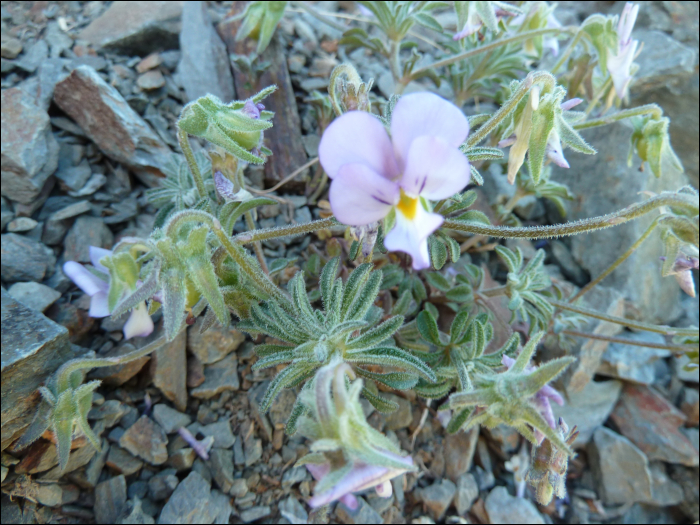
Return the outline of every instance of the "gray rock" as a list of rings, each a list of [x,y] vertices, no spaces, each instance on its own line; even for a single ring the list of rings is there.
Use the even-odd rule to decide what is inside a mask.
[[[197,472],[191,472],[178,486],[163,508],[158,520],[159,524],[211,524],[215,517],[209,504],[211,496],[209,484]]]
[[[17,233],[29,231],[35,228],[38,223],[34,220],[28,217],[18,217],[10,221],[7,225],[7,231],[13,233]]]
[[[95,455],[97,451],[90,443],[71,452],[69,459],[66,466],[62,471],[58,465],[41,475],[40,478],[42,482],[57,481],[64,475],[73,472],[89,463],[90,461]]]
[[[584,271],[573,258],[569,249],[564,242],[557,240],[553,240],[551,241],[552,254],[553,258],[561,268],[564,276],[572,282],[580,286],[585,285],[589,279]]]
[[[12,200],[28,205],[39,194],[47,179],[56,169],[58,162],[58,145],[52,133],[48,115],[44,109],[38,106],[29,94],[18,88],[2,89],[1,101],[2,113],[1,119],[2,129],[0,158],[1,166],[2,195]]]
[[[16,67],[28,73],[34,73],[42,62],[48,58],[49,51],[47,42],[43,39],[37,41],[29,47],[15,64]]]
[[[164,463],[167,459],[167,451],[166,447],[168,439],[162,428],[149,417],[144,415],[133,425],[129,427],[121,438],[119,444],[134,455],[140,457],[149,463],[156,465]]]
[[[107,429],[114,427],[122,418],[124,416],[129,413],[130,407],[117,400],[108,400],[98,406],[93,407],[88,414],[88,419],[93,420],[101,420]]]
[[[122,525],[132,524],[137,525],[151,525],[155,523],[154,518],[144,512],[143,505],[139,498],[134,498],[131,500],[127,501],[127,507],[128,515],[119,522]]]
[[[78,123],[88,136],[107,156],[127,166],[148,186],[157,186],[159,179],[159,174],[170,159],[171,151],[152,130],[148,125],[128,104],[115,88],[106,83],[93,69],[87,66],[82,66],[77,68],[65,79],[56,85],[54,95],[55,102],[65,113]],[[152,1],[148,5],[156,5]]]
[[[127,498],[127,488],[124,475],[120,475],[109,479],[98,484],[95,490],[95,504],[93,509],[95,514],[95,521],[99,524],[109,524],[118,523],[127,510],[126,504]]]
[[[479,489],[476,481],[473,475],[467,473],[462,475],[458,478],[456,492],[454,498],[454,504],[459,515],[462,516],[470,509],[473,503],[479,497]]]
[[[111,447],[106,439],[102,439],[101,450],[96,454],[93,457],[85,468],[85,476],[84,480],[87,487],[94,488],[97,484],[105,465]]]
[[[153,417],[168,435],[175,432],[181,427],[185,427],[191,423],[191,419],[189,415],[183,413],[171,408],[163,403],[154,405],[153,410]]]
[[[80,215],[91,211],[91,207],[89,201],[83,200],[81,201],[75,202],[59,209],[59,210],[50,215],[49,221],[60,221]],[[43,216],[43,209],[42,214]]]
[[[656,361],[671,356],[670,350],[649,348],[617,343],[611,343],[603,355],[601,363],[597,371],[598,374],[617,378],[636,383],[650,385],[656,380]],[[631,333],[624,333],[624,338],[635,341],[665,344],[665,338],[661,334],[647,332]]]
[[[52,101],[55,85],[64,79],[70,73],[69,66],[70,61],[63,58],[48,58],[39,65],[36,75],[29,77],[18,86],[24,90],[33,98],[38,106],[46,111],[48,111]]]
[[[307,469],[303,465],[298,467],[293,467],[286,471],[285,472],[282,477],[282,487],[286,489],[291,487],[296,484],[311,479],[311,477]]]
[[[237,371],[237,359],[235,354],[229,354],[227,357],[213,364],[206,366],[204,370],[205,378],[205,382],[190,391],[190,395],[196,398],[205,399],[209,399],[227,390],[237,391],[240,386]]]
[[[412,406],[411,402],[404,398],[393,394],[383,394],[383,397],[398,403],[399,407],[397,410],[390,414],[385,415],[385,430],[397,430],[408,427],[413,422]]]
[[[14,210],[13,209],[5,198],[6,197],[0,197],[1,201],[0,214],[0,230],[4,230],[6,226],[15,216]]]
[[[56,261],[52,251],[38,242],[18,234],[10,233],[0,235],[1,255],[1,272],[2,280],[7,282],[24,281],[42,281],[53,269]]]
[[[0,54],[2,58],[11,59],[15,59],[21,52],[23,48],[22,44],[19,39],[14,38],[10,38],[7,40],[2,42],[0,49]]]
[[[261,439],[256,439],[252,437],[244,441],[245,462],[245,466],[248,467],[253,465],[257,463],[262,457],[263,448]]]
[[[232,447],[236,439],[231,430],[231,426],[228,419],[224,419],[224,420],[204,426],[199,427],[199,432],[205,436],[210,436],[214,437],[213,447],[227,449]]]
[[[177,49],[181,24],[182,2],[178,1],[135,2],[123,1],[116,1],[101,15],[80,32],[79,38],[87,41],[97,47],[123,54],[145,56],[154,51],[165,49]]]
[[[626,438],[605,427],[601,427],[594,432],[592,441],[588,449],[592,470],[600,488],[600,496],[607,505],[649,501],[652,497],[652,480],[647,458],[644,453],[640,450]]]
[[[367,524],[375,524],[384,523],[381,517],[362,497],[358,497],[357,500],[359,504],[357,509],[353,511],[351,510],[342,502],[338,504],[335,510],[335,514],[340,522],[346,524],[358,525]]]
[[[209,465],[213,479],[221,490],[225,493],[229,493],[232,489],[234,480],[233,475],[234,471],[233,456],[233,450],[217,448],[209,451]]]
[[[456,485],[449,480],[444,479],[435,483],[418,491],[418,496],[428,510],[431,517],[437,521],[441,520],[454,498],[457,490]]]
[[[84,187],[91,175],[92,171],[87,159],[85,159],[78,165],[64,168],[57,171],[55,175],[59,182],[60,188],[65,191],[77,191]]]
[[[233,496],[237,498],[241,498],[245,496],[248,492],[248,486],[246,480],[241,478],[233,480],[232,487],[229,492],[231,496]]]
[[[695,73],[696,59],[696,51],[689,47],[682,44],[661,31],[641,29],[633,32],[633,37],[645,45],[643,51],[636,60],[640,67],[634,77],[630,87],[632,97],[664,87],[672,89],[691,77]]]
[[[66,329],[34,310],[30,309],[18,302],[2,288],[1,295],[2,343],[1,348],[1,390],[2,408],[1,449],[5,449],[33,419],[39,399],[37,388],[44,383],[58,367],[73,356]]]
[[[649,503],[662,507],[672,506],[677,505],[684,500],[683,488],[667,475],[665,463],[659,462],[651,462],[649,466],[652,482],[652,493],[653,499]]]
[[[507,488],[502,487],[496,487],[490,492],[485,501],[485,509],[489,517],[490,523],[509,524],[545,524],[544,519],[532,502],[523,498],[517,498],[509,494]]]
[[[60,298],[61,294],[52,288],[42,284],[34,282],[27,282],[25,283],[16,283],[8,288],[8,292],[13,298],[32,309],[43,312],[56,301]]]
[[[171,496],[180,481],[175,474],[176,473],[175,469],[165,469],[148,480],[149,497],[154,501],[161,501],[166,499]]]
[[[165,79],[162,73],[158,70],[152,70],[144,73],[140,75],[137,79],[136,83],[138,87],[145,91],[150,91],[158,89],[165,85]]]
[[[233,511],[233,508],[230,502],[230,498],[225,494],[222,493],[215,489],[211,489],[211,495],[210,504],[212,508],[211,514],[215,515],[214,516],[213,524],[228,525],[230,516]]]
[[[240,512],[239,516],[240,520],[244,523],[250,523],[254,522],[271,515],[271,508],[268,506],[255,506],[241,512]]]
[[[177,72],[179,80],[187,95],[188,100],[191,101],[210,93],[225,102],[235,99],[234,83],[228,53],[225,45],[214,28],[207,10],[207,2],[185,2],[183,9],[183,24],[180,36],[180,48],[182,52]]]
[[[279,394],[273,402],[270,408],[269,413],[270,422],[275,428],[282,429],[285,427],[297,397],[291,389],[285,389]]]
[[[89,246],[95,246],[108,249],[112,247],[114,236],[111,231],[104,223],[100,217],[84,216],[78,217],[66,236],[65,241],[64,259],[84,263],[90,262],[89,251]]]
[[[186,471],[191,469],[197,456],[195,451],[190,448],[183,448],[171,453],[166,464],[174,469],[178,472]]]
[[[85,185],[76,191],[69,191],[68,194],[75,197],[79,197],[91,195],[107,183],[107,180],[106,176],[100,173],[93,173]],[[112,219],[113,216],[109,216],[105,218],[105,223],[113,223],[107,219]]]
[[[143,463],[140,459],[136,458],[126,450],[115,445],[111,445],[106,461],[106,465],[112,469],[126,476],[133,474],[141,470]]]
[[[73,39],[60,29],[58,22],[50,22],[47,27],[44,37],[49,45],[50,49],[50,56],[53,58],[57,58],[61,56],[63,52],[71,48],[73,44]]]
[[[303,505],[298,500],[291,496],[280,502],[278,506],[281,515],[291,523],[291,524],[296,525],[306,524],[308,519],[308,514]]]
[[[552,404],[553,411],[556,419],[562,416],[569,426],[578,425],[579,434],[574,442],[573,447],[581,447],[589,442],[595,430],[603,425],[612,411],[620,396],[623,385],[622,381],[612,380],[599,382],[591,381],[580,391],[566,395],[566,400],[563,406]]]
[[[637,168],[641,163],[638,157],[633,158],[633,166],[628,167],[627,162],[631,126],[626,120],[599,128],[594,132],[584,130],[581,135],[599,152],[595,155],[582,155],[575,152],[568,153],[571,169],[552,168],[552,179],[567,185],[578,198],[570,204],[569,221],[598,216],[617,211],[645,199],[639,193],[647,191],[658,193],[665,190],[675,191],[688,182],[684,174],[678,173],[670,166],[664,166],[664,175],[658,179],[652,174],[650,168],[641,173]],[[661,277],[658,256],[663,253],[661,237],[651,235],[619,269],[606,278],[605,285],[617,289],[638,308],[643,319],[654,322],[670,322],[680,314],[679,302],[680,289],[667,279]],[[600,274],[634,243],[648,227],[655,214],[648,214],[636,220],[585,235],[571,237],[571,253],[580,266],[594,277]],[[597,173],[596,184],[591,184],[591,173]],[[595,249],[602,245],[607,249]]]
[[[196,355],[202,364],[211,364],[221,360],[230,353],[236,350],[245,339],[245,335],[241,332],[235,329],[230,326],[224,327],[217,325],[208,329],[205,333],[200,333],[203,317],[199,317],[194,325],[188,328],[187,333],[187,348],[192,354]]]

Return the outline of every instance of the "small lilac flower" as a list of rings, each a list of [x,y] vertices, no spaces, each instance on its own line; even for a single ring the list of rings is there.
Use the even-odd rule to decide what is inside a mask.
[[[458,148],[468,134],[468,120],[457,107],[436,95],[427,92],[403,96],[393,109],[390,138],[380,121],[368,113],[360,111],[347,112],[333,122],[324,133],[319,148],[320,163],[332,181],[329,194],[332,211],[340,222],[353,226],[363,226],[382,219],[394,209],[396,213],[395,227],[384,236],[384,244],[388,250],[406,252],[412,256],[414,269],[418,270],[430,267],[427,243],[428,236],[438,229],[444,220],[441,215],[426,210],[426,200],[445,199],[460,191],[470,182],[470,164]]]
[[[112,255],[112,251],[90,245],[89,250],[90,260],[95,270],[106,276],[103,278],[88,270],[85,266],[73,261],[67,261],[63,267],[63,272],[82,290],[91,297],[89,316],[97,318],[106,317],[110,315],[108,304],[109,280],[109,270],[99,262],[103,257]],[[136,336],[145,337],[153,333],[154,325],[149,313],[144,300],[136,307],[132,309],[130,316],[123,328],[125,338],[129,339]]]
[[[691,297],[696,298],[695,282],[692,274],[692,270],[698,270],[699,266],[699,258],[688,256],[680,253],[674,262],[672,269],[671,267],[670,275],[673,275],[682,290]],[[659,257],[662,261],[666,260],[666,257]]]
[[[635,23],[639,8],[639,4],[633,4],[628,2],[625,6],[619,20],[617,32],[618,34],[618,47],[616,55],[608,49],[607,68],[611,76],[618,98],[623,99],[626,94],[631,78],[630,70],[638,45],[638,40],[631,40],[631,34]]]
[[[382,454],[407,466],[405,470],[368,464],[358,461],[354,463],[350,471],[329,489],[319,494],[315,494],[309,501],[309,505],[313,508],[324,506],[336,500],[342,501],[351,510],[357,509],[358,503],[354,494],[374,487],[378,496],[388,499],[392,494],[392,486],[390,480],[404,473],[413,469],[413,461],[410,456],[404,457],[386,450],[376,450]],[[320,480],[330,472],[330,464],[313,464],[309,463],[305,465],[315,480]]]
[[[563,407],[564,402],[563,398],[555,389],[548,385],[544,385],[530,400],[539,413],[541,414],[549,426],[553,429],[557,428],[553,412],[550,403],[551,400]],[[516,360],[506,355],[502,355],[502,363],[509,369],[513,366]],[[534,434],[540,444],[544,438],[544,436],[538,429],[534,428]],[[532,372],[537,368],[532,365],[528,365],[525,369],[526,372]]]

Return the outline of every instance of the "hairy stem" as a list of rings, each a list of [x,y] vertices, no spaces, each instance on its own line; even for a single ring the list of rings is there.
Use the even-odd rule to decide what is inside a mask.
[[[548,34],[558,34],[563,32],[567,32],[571,33],[578,29],[571,27],[564,27],[562,28],[546,28],[533,30],[517,34],[511,37],[502,39],[486,45],[440,60],[416,70],[405,80],[405,84],[425,73],[426,71],[458,62],[498,48],[510,44],[530,39],[536,37]]]
[[[334,217],[329,218],[313,221],[312,222],[288,226],[257,230],[240,234],[235,237],[236,244],[244,244],[283,237],[295,236],[337,226],[343,226],[336,221]]]
[[[643,347],[659,349],[667,349],[679,354],[685,353],[692,349],[692,347],[687,345],[681,345],[638,341],[629,339],[598,334],[581,332],[572,330],[563,330],[561,333],[572,336],[607,341],[611,342]]]
[[[631,205],[619,211],[602,216],[558,225],[530,227],[508,227],[487,225],[474,222],[465,222],[452,219],[446,219],[442,227],[446,229],[500,238],[515,238],[540,239],[571,235],[603,229],[621,224],[637,218],[661,206],[675,206],[691,211],[693,215],[698,213],[698,207],[697,198],[689,195],[669,193],[654,196],[645,201]]]
[[[206,198],[208,197],[202,176],[189,143],[188,133],[178,127],[177,135],[179,144],[182,150],[194,179],[198,192],[201,198]]]
[[[248,256],[240,245],[234,243],[230,240],[217,221],[214,225],[213,230],[224,248],[229,255],[250,278],[263,290],[269,295],[276,300],[288,311],[292,311],[292,305],[289,299],[270,279],[267,275],[255,269]]]
[[[410,76],[408,81],[402,78],[400,64],[400,42],[392,40],[390,46],[389,56],[388,56],[390,68],[394,82],[394,94],[400,95],[406,86],[410,81]]]
[[[650,225],[643,235],[623,254],[602,273],[596,278],[590,282],[568,301],[572,303],[585,294],[604,279],[611,273],[631,255],[655,229],[658,223],[659,218],[657,217]]]
[[[580,30],[574,35],[574,37],[567,48],[556,63],[550,70],[551,73],[554,74],[558,71],[561,66],[566,62],[580,40],[584,33],[584,31]]]
[[[609,74],[606,79],[585,110],[585,114],[588,115],[591,113],[599,101],[612,84],[612,78]]]
[[[699,329],[688,329],[657,325],[632,320],[609,315],[581,306],[573,305],[548,298],[547,300],[555,307],[570,311],[605,321],[625,326],[629,328],[658,333],[664,335],[674,335],[697,336]]]
[[[476,146],[512,112],[521,100],[535,83],[543,83],[547,89],[553,89],[556,83],[556,81],[552,75],[545,71],[536,71],[529,74],[525,78],[518,89],[505,104],[501,106],[497,112],[475,132],[468,137],[464,145],[468,148]]]
[[[267,266],[260,241],[258,241],[253,243],[253,249],[262,269],[265,274],[269,274],[269,270]],[[249,231],[256,230],[251,211],[248,211],[244,214],[246,225]]]
[[[652,115],[656,118],[660,118],[663,113],[662,109],[656,104],[648,104],[645,105],[620,111],[614,114],[581,122],[573,125],[574,129],[580,130],[607,125],[628,118],[635,116],[648,114]]]
[[[479,291],[478,293],[484,296],[489,297],[494,297],[504,295],[507,289],[507,286],[500,286],[488,289]]]

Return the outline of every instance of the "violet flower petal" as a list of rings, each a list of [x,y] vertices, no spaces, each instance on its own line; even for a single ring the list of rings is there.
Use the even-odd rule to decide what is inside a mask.
[[[573,98],[561,103],[560,107],[561,107],[562,111],[567,111],[580,104],[584,101],[580,98]]]
[[[91,296],[92,296],[101,291],[107,292],[109,288],[109,284],[93,274],[82,265],[73,261],[67,261],[63,266],[63,273],[67,276],[84,292]]]
[[[550,133],[546,144],[545,151],[548,158],[558,166],[564,168],[569,168],[570,166],[563,154],[563,150],[558,132],[554,128]]]
[[[404,216],[402,212],[397,209],[395,227],[384,237],[384,245],[390,251],[402,251],[411,255],[413,260],[413,269],[418,270],[430,268],[430,261],[427,243],[428,236],[438,229],[445,219],[441,215],[424,211],[422,204],[418,203],[415,216],[411,219]]]
[[[319,145],[319,159],[322,166],[330,178],[334,179],[338,174],[341,167],[347,164],[363,164],[378,174],[391,180],[399,173],[393,153],[391,141],[383,125],[378,119],[366,112],[360,111],[351,111],[334,120],[324,132]]]
[[[123,328],[125,339],[129,339],[133,337],[145,337],[153,333],[154,325],[149,313],[144,300],[138,305],[132,309],[130,316]]]
[[[421,136],[414,139],[409,149],[405,172],[400,183],[405,192],[410,195],[416,196],[420,195],[431,200],[445,199],[459,192],[469,183],[470,177],[469,162],[463,153],[458,149],[450,145],[440,137],[430,136]]]
[[[354,492],[359,492],[368,486],[373,486],[389,472],[388,468],[375,465],[368,465],[361,463],[357,463],[350,471],[347,475],[342,478],[331,488],[319,494],[314,495],[308,502],[311,507],[315,508],[326,505],[345,496]],[[377,482],[372,481],[377,480]]]
[[[339,170],[335,178],[331,183],[329,194],[331,208],[337,220],[345,224],[356,226],[362,226],[383,219],[389,212],[392,206],[398,203],[399,197],[399,188],[397,183],[393,182],[382,176],[365,164],[344,164]]]
[[[95,294],[91,296],[91,299],[89,312],[89,316],[95,318],[101,318],[109,316],[110,314],[108,303],[108,291],[100,291]]]
[[[386,498],[391,497],[393,490],[392,486],[391,481],[387,480],[382,483],[377,485],[375,488],[376,492],[379,497]]]
[[[401,170],[405,168],[411,144],[417,137],[426,135],[441,138],[449,145],[455,148],[462,144],[468,135],[469,127],[467,119],[460,109],[453,104],[433,93],[414,93],[402,97],[396,105],[392,113],[391,130],[393,147],[397,161]]]
[[[357,509],[359,505],[357,498],[352,494],[347,494],[338,499],[350,510],[353,511]]]
[[[109,274],[109,270],[99,262],[103,257],[112,255],[112,251],[102,248],[94,246],[89,246],[89,254],[90,260],[94,268],[102,273]]]

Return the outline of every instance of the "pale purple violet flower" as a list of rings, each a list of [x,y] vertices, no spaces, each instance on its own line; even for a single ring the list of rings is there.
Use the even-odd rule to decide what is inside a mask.
[[[358,503],[354,494],[374,487],[378,496],[388,499],[392,494],[392,486],[390,480],[412,469],[413,461],[410,456],[404,457],[386,450],[381,450],[381,453],[405,464],[407,468],[403,470],[368,464],[358,461],[353,464],[352,469],[329,489],[319,494],[315,494],[308,502],[311,507],[315,508],[327,505],[333,501],[340,500],[351,510],[357,509]],[[309,463],[305,465],[315,480],[320,480],[330,472],[330,464],[313,464]]]
[[[453,36],[453,41],[458,41],[479,31],[484,24],[484,23],[480,15],[478,14],[476,9],[470,6],[467,20],[462,30],[457,33]],[[496,17],[496,21],[498,22],[507,16],[515,16],[517,14],[498,7],[493,10]]]
[[[328,194],[334,216],[342,223],[354,226],[366,225],[384,218],[393,208],[396,212],[396,225],[384,237],[384,246],[391,251],[404,251],[412,256],[414,269],[418,270],[430,267],[427,238],[443,224],[443,215],[427,212],[422,201],[445,199],[460,191],[470,182],[470,164],[458,148],[468,134],[468,120],[456,106],[432,93],[418,93],[402,96],[393,111],[391,125],[391,139],[379,120],[367,112],[353,111],[346,113],[334,121],[324,133],[319,146],[319,159],[332,182]]]
[[[556,430],[557,428],[553,412],[549,401],[553,401],[562,407],[565,401],[555,389],[548,385],[544,385],[530,400],[534,406],[550,427]],[[502,363],[509,369],[513,366],[516,360],[506,355],[502,355]],[[535,427],[534,432],[535,436],[538,441],[538,444],[542,442],[544,435]],[[526,372],[532,372],[537,368],[532,365],[528,365],[525,369]]]
[[[533,2],[530,6],[529,12],[521,14],[512,19],[511,26],[514,27],[519,27],[530,17],[535,15],[536,11],[542,8],[541,2]],[[542,45],[544,50],[549,50],[554,57],[557,57],[559,53],[559,42],[557,36],[547,36],[543,37]],[[554,15],[553,9],[547,16],[545,28],[562,28],[561,24]],[[535,49],[532,41],[526,41],[523,46],[526,52],[533,53]]]
[[[625,6],[619,20],[617,32],[618,34],[618,48],[615,54],[608,49],[607,68],[611,76],[618,98],[623,99],[626,94],[631,78],[630,71],[639,41],[631,39],[631,35],[639,9],[639,5],[627,2]]]
[[[110,315],[108,304],[109,278],[109,270],[99,262],[103,257],[112,255],[112,251],[90,245],[89,250],[90,259],[95,270],[105,275],[104,279],[99,277],[77,262],[67,261],[63,266],[63,272],[82,290],[91,297],[89,316],[97,318],[106,317]],[[154,325],[149,313],[144,300],[136,307],[132,309],[129,318],[122,329],[126,340],[136,336],[145,337],[153,333]]]

